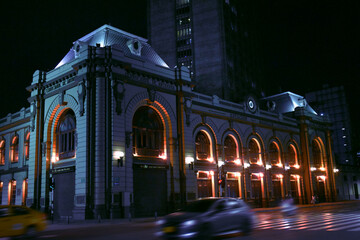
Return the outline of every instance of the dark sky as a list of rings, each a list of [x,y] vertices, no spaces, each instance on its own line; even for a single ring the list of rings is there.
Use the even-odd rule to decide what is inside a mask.
[[[323,84],[336,85],[344,85],[346,89],[353,122],[360,122],[358,94],[360,90],[360,40],[359,1],[308,1],[271,0],[262,2],[258,7],[258,20],[261,26],[258,30],[263,44],[266,81],[273,82],[276,87],[274,93],[281,91],[291,91],[302,95],[306,92],[320,89]],[[146,0],[89,1],[54,1],[50,0],[24,1],[13,0],[2,4],[1,27],[1,62],[0,117],[5,117],[7,113],[17,112],[23,107],[28,107],[27,98],[29,94],[24,88],[31,84],[33,72],[38,69],[49,70],[54,68],[72,46],[72,42],[101,26],[107,24],[146,38],[147,34],[146,11]]]

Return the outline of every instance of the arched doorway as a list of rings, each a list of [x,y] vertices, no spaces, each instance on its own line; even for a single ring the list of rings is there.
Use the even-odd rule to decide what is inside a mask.
[[[76,145],[75,139],[76,125],[76,121],[74,111],[68,109],[63,112],[59,118],[58,123],[55,129],[55,156],[53,160],[52,178],[55,184],[53,192],[52,201],[49,206],[53,208],[55,219],[66,219],[73,216],[75,189],[75,167]],[[65,165],[61,164],[66,161]]]
[[[147,106],[141,107],[135,112],[132,123],[133,133],[133,158],[134,162],[133,171],[134,197],[133,202],[134,206],[133,213],[136,217],[147,217],[166,214],[168,210],[167,185],[167,160],[165,144],[165,131],[164,124],[160,116],[156,110]]]
[[[196,161],[198,165],[199,163],[208,164],[209,162],[213,162],[212,145],[211,139],[209,135],[205,130],[200,130],[197,134],[195,138]],[[204,171],[206,170],[197,172],[197,198],[211,197],[215,196],[214,185],[214,171]]]
[[[316,186],[314,192],[314,193],[317,197],[319,202],[325,202],[326,200],[326,186],[325,182],[326,180],[326,176],[322,175],[318,175],[317,177],[316,175]],[[323,161],[321,148],[320,144],[317,140],[313,140],[312,143],[312,148],[313,164],[316,169],[320,169],[323,168]]]

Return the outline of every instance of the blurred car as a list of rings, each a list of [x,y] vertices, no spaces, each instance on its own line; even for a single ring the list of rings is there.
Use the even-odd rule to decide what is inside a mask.
[[[7,206],[0,206],[0,237],[8,237],[23,236],[31,238],[36,236],[37,232],[44,230],[46,227],[46,215],[42,213],[24,206],[9,205]]]
[[[244,201],[240,199],[228,198],[205,198],[190,202],[185,208],[167,216],[157,222],[158,228],[157,236],[166,239],[210,239],[213,237],[223,236],[241,233],[247,235],[253,230],[253,220],[254,216],[252,211]]]

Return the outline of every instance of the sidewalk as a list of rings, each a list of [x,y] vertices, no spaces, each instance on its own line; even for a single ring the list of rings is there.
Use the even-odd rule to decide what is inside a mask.
[[[69,223],[66,221],[57,221],[52,224],[49,220],[48,225],[45,231],[79,228],[95,227],[97,226],[125,224],[144,223],[149,223],[157,221],[153,216],[149,218],[132,218],[130,222],[129,219],[125,218],[121,219],[101,219],[100,221],[96,219],[88,220],[70,220]],[[311,208],[331,206],[342,205],[349,205],[353,204],[358,205],[360,210],[360,200],[353,200],[351,201],[331,202],[325,203],[321,203],[313,205],[311,204],[301,205],[297,205],[298,208]],[[253,211],[256,212],[273,212],[280,211],[280,207],[273,207],[271,208],[254,208]]]
[[[331,202],[320,203],[314,204],[309,204],[295,205],[299,208],[309,208],[322,207],[329,206],[344,205],[359,204],[360,206],[360,200],[351,200],[347,201]],[[256,212],[267,212],[276,211],[280,211],[280,206],[276,207],[268,208],[254,208],[253,211]]]

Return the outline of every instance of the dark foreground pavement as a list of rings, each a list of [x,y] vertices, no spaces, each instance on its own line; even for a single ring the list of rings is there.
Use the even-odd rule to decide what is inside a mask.
[[[154,218],[143,218],[121,219],[111,219],[93,220],[89,220],[77,221],[71,220],[57,221],[53,223],[49,221],[48,225],[45,231],[62,230],[78,228],[85,228],[94,227],[100,225],[111,225],[122,224],[120,225],[143,223],[149,223],[154,222],[158,219]],[[323,207],[334,206],[339,206],[339,208],[353,206],[358,206],[360,212],[360,200],[355,200],[353,201],[346,201],[325,203],[321,203],[313,205],[297,205],[298,208],[303,209],[319,208]],[[257,213],[268,212],[279,212],[281,207],[274,207],[272,208],[254,208],[253,211]]]

